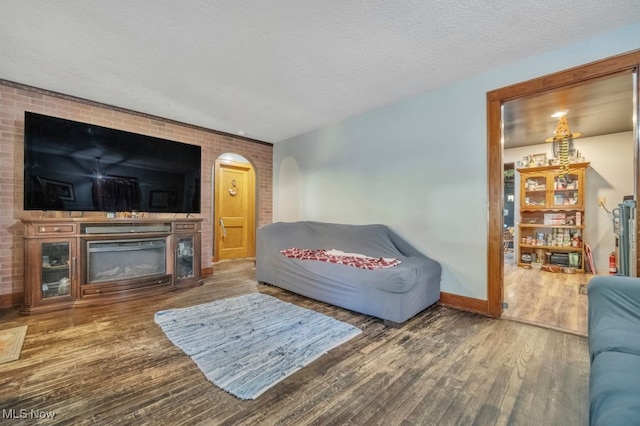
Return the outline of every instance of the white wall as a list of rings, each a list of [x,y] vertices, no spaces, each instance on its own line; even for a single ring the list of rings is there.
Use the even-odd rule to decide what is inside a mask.
[[[304,188],[302,182],[303,176],[301,171],[295,158],[291,157],[282,159],[276,180],[280,183],[278,190],[278,201],[277,211],[274,216],[276,221],[292,222],[304,220],[303,209]]]
[[[633,195],[634,185],[634,146],[633,131],[594,137],[585,137],[574,140],[574,146],[590,165],[586,173],[585,212],[584,223],[586,227],[584,231],[584,241],[591,246],[595,266],[598,273],[608,273],[608,254],[615,249],[615,244],[611,215],[596,203],[600,197],[606,198],[606,207],[610,211],[620,203],[625,195]],[[512,162],[516,163],[526,155],[544,153],[552,159],[552,144],[542,144],[508,149],[504,149],[503,158],[505,163]],[[519,215],[520,175],[516,173],[515,209],[516,231]]]
[[[276,144],[274,150],[274,221],[293,216],[308,220],[348,223],[385,223],[443,266],[442,291],[485,300],[487,296],[487,251],[488,215],[486,93],[492,90],[613,55],[640,48],[640,22],[633,25],[462,81],[317,130]],[[300,203],[292,207],[288,198],[291,185],[301,188]],[[297,181],[292,183],[296,173],[291,173],[292,162],[299,170]],[[298,213],[290,214],[290,209],[300,208]]]

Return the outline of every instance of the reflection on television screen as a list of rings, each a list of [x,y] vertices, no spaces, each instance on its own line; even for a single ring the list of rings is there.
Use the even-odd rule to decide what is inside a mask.
[[[25,112],[24,154],[24,210],[100,211],[131,211],[189,213],[200,213],[201,147],[174,141],[29,112]]]

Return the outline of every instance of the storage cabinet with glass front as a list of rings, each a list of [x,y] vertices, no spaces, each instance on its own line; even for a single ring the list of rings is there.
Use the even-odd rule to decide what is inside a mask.
[[[51,311],[71,306],[76,296],[77,286],[77,278],[74,273],[77,246],[74,236],[76,224],[62,223],[48,223],[41,226],[32,227],[28,229],[25,241],[25,279],[23,312],[30,313]]]
[[[202,284],[199,272],[201,267],[200,264],[200,256],[197,255],[200,244],[200,222],[174,222],[175,248],[175,261],[176,287],[189,286],[198,284]]]
[[[568,173],[560,172],[559,166],[551,166],[524,168],[517,169],[520,174],[520,215],[518,249],[518,266],[530,266],[534,262],[562,268],[566,271],[584,272],[585,267],[583,235],[585,219],[584,206],[585,172],[590,163],[570,164]]]

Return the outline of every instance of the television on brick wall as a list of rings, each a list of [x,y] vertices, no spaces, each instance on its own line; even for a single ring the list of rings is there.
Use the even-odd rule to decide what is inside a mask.
[[[24,210],[81,211],[195,213],[200,213],[201,147],[160,138],[64,119],[29,112],[25,112],[24,131]]]

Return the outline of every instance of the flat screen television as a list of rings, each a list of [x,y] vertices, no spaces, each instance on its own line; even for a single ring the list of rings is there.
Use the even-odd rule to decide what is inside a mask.
[[[184,143],[29,112],[25,112],[24,145],[24,210],[89,211],[122,212],[128,211],[180,213],[200,213],[201,147]]]

